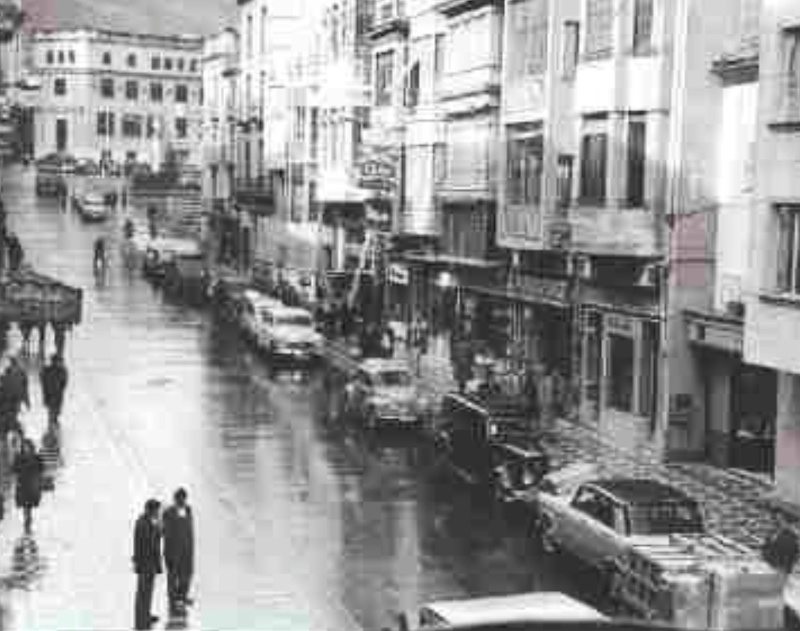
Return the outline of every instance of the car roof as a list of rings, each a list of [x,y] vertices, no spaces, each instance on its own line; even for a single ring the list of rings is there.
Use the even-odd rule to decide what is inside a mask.
[[[547,621],[599,621],[607,618],[590,606],[568,595],[558,592],[533,592],[530,593],[459,600],[440,601],[427,604],[422,608],[433,612],[449,624],[475,624]]]
[[[665,502],[679,502],[694,501],[691,497],[679,489],[656,480],[639,478],[626,478],[618,477],[591,481],[593,482],[587,483],[608,493],[625,503],[635,505],[651,504]]]
[[[399,359],[375,358],[369,358],[362,361],[359,366],[364,371],[372,374],[389,371],[397,371],[410,372],[409,365],[405,360]]]

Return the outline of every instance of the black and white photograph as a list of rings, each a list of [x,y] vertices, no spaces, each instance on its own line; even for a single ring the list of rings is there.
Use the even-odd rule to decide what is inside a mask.
[[[211,631],[794,631],[800,630],[800,0],[0,0],[0,631],[206,630]]]

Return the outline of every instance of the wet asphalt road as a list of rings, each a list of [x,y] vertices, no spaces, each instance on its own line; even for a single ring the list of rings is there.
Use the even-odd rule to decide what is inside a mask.
[[[35,268],[84,289],[84,321],[68,340],[67,359],[71,374],[60,443],[55,492],[44,497],[31,538],[22,536],[21,518],[8,499],[0,533],[0,580],[3,584],[6,629],[131,628],[134,580],[130,564],[132,523],[147,496],[168,498],[176,485],[186,486],[195,509],[198,547],[194,592],[197,602],[187,622],[190,628],[378,630],[394,624],[393,614],[432,599],[508,593],[537,589],[576,590],[572,577],[553,572],[554,561],[540,558],[521,530],[454,485],[433,477],[416,459],[413,440],[401,437],[367,439],[356,432],[324,425],[320,413],[323,403],[316,379],[271,378],[263,361],[251,354],[235,333],[220,328],[203,312],[167,302],[137,275],[131,279],[122,272],[117,247],[112,247],[112,270],[105,282],[96,282],[91,269],[92,243],[99,233],[119,241],[121,216],[101,225],[86,225],[48,199],[37,201],[32,193],[33,172],[14,168],[5,173],[2,192],[11,223]],[[35,380],[35,402],[24,423],[34,437],[42,436],[44,416]],[[154,610],[165,612],[164,577],[158,582]]]

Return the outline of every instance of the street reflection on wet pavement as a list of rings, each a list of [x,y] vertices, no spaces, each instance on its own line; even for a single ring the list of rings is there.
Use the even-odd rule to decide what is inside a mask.
[[[176,486],[186,486],[195,512],[198,547],[193,591],[196,601],[186,624],[193,628],[378,630],[394,624],[394,615],[432,599],[555,589],[578,593],[570,578],[553,571],[554,562],[540,557],[523,532],[459,487],[433,478],[419,461],[413,439],[400,436],[371,437],[325,424],[319,378],[281,374],[272,377],[264,361],[254,356],[234,333],[217,325],[207,313],[167,301],[138,275],[123,271],[117,249],[124,219],[121,215],[104,225],[88,225],[50,200],[36,200],[32,193],[33,172],[14,168],[6,172],[2,190],[10,222],[35,268],[84,289],[84,320],[67,339],[67,364],[71,372],[60,437],[45,434],[45,416],[38,390],[39,359],[29,359],[34,406],[22,419],[56,473],[54,491],[44,496],[30,537],[23,536],[21,519],[6,479],[6,516],[0,527],[0,581],[3,585],[6,629],[129,628],[133,621],[132,525],[147,496],[169,499]],[[93,278],[92,243],[100,233],[113,242],[111,269],[105,280]],[[164,577],[159,577],[153,613],[165,611]],[[162,618],[161,628],[181,628],[185,623]]]

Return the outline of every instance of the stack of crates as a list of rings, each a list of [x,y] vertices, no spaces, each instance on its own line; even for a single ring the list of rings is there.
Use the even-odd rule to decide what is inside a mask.
[[[644,537],[634,542],[630,551],[619,564],[614,582],[615,592],[621,603],[638,615],[654,620],[661,620],[683,629],[714,629],[718,631],[729,631],[734,629],[769,630],[780,628],[782,620],[782,582],[779,575],[767,565],[759,560],[753,551],[729,539],[715,535],[673,535],[662,537]]]

